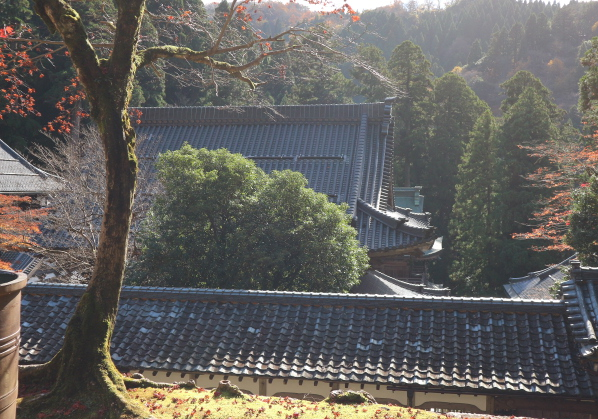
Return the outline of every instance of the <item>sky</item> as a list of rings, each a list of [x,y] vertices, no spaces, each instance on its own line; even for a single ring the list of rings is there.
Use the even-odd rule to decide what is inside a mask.
[[[360,11],[372,9],[394,3],[394,0],[347,0],[353,9]],[[432,0],[435,5],[438,5],[439,2],[441,7],[452,0]],[[557,3],[564,5],[568,4],[570,0],[557,0]],[[341,0],[335,0],[335,3],[341,4],[344,2]],[[425,3],[425,0],[416,0],[421,4]],[[544,1],[552,3],[552,0],[542,0]],[[581,1],[592,1],[590,0],[578,0]],[[405,0],[403,2],[405,3],[409,0]]]

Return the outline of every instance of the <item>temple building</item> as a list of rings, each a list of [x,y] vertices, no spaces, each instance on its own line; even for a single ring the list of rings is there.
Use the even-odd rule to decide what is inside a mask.
[[[425,261],[437,257],[442,246],[431,223],[431,216],[419,207],[415,210],[396,206],[392,172],[393,152],[394,145],[392,109],[393,97],[384,102],[363,104],[335,105],[317,105],[223,108],[210,107],[158,108],[141,108],[141,122],[136,128],[141,141],[138,155],[143,164],[151,164],[159,154],[169,150],[178,150],[185,142],[196,148],[218,149],[224,148],[254,160],[266,172],[277,170],[292,170],[302,172],[308,180],[308,186],[328,196],[331,202],[348,204],[361,245],[368,248],[372,268],[399,280],[429,286]]]

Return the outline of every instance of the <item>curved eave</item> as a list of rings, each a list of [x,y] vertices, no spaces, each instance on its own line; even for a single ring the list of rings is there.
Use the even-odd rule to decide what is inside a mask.
[[[561,267],[569,265],[571,261],[577,257],[577,252],[563,261],[555,265],[550,266],[542,270],[530,272],[525,276],[521,277],[513,277],[509,278],[509,282],[512,283],[520,282],[537,278],[543,279],[544,278],[552,275],[552,273],[557,271]]]
[[[369,249],[368,254],[371,257],[382,257],[402,255],[409,254],[414,254],[418,257],[422,257],[427,250],[434,244],[436,238],[432,238],[427,240],[425,239],[421,241],[407,245],[403,246],[399,246],[391,248]]]

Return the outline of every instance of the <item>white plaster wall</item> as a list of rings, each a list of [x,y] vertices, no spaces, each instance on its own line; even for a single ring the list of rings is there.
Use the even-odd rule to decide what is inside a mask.
[[[267,383],[267,395],[270,396],[280,392],[304,394],[315,394],[327,398],[332,388],[328,382],[318,381],[316,386],[314,381],[306,380],[288,379],[286,383],[284,379],[274,379],[271,383]]]
[[[485,395],[475,396],[477,395],[468,395],[464,394],[462,395],[447,393],[433,393],[415,392],[414,399],[414,404],[416,408],[426,402],[437,402],[460,403],[468,404],[476,406],[482,411],[486,411],[486,401],[487,399]]]
[[[319,381],[314,386],[314,381],[293,379],[286,380],[273,378],[271,383],[266,377],[266,396],[271,396],[277,393],[313,394],[327,397],[333,388],[329,382]],[[473,405],[486,412],[486,396],[462,395],[448,393],[414,392],[414,403],[416,408],[426,402],[437,402],[460,403]],[[197,379],[194,374],[183,374],[179,372],[168,373],[164,371],[147,371],[142,372],[146,378],[154,381],[172,383],[194,379],[198,387],[213,388],[217,386],[219,382],[224,379],[224,375],[213,375],[211,380],[209,374],[201,374]],[[407,391],[397,391],[387,390],[386,385],[364,384],[363,389],[376,398],[394,399],[403,405],[408,405]],[[251,377],[228,376],[228,379],[242,390],[259,395],[259,381]],[[340,382],[337,387],[341,389],[360,390],[363,386],[358,383],[346,383]]]

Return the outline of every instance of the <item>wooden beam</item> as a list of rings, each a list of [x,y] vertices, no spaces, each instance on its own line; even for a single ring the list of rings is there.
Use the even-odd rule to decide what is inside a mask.
[[[267,396],[267,379],[265,378],[259,378],[259,387],[258,394],[262,396]]]
[[[495,397],[493,396],[487,395],[486,398],[486,413],[491,414],[493,415],[495,411]]]

